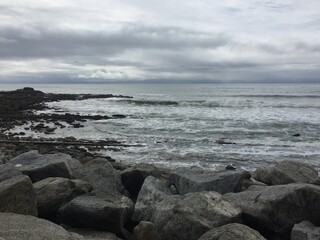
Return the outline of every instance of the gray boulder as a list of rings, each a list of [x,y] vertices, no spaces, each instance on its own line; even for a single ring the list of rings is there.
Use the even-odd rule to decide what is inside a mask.
[[[74,233],[78,234],[84,237],[85,240],[122,240],[119,238],[114,234],[108,232],[98,231],[93,230],[89,229],[71,228],[67,228],[68,231]]]
[[[128,168],[121,172],[121,179],[122,183],[132,196],[136,197],[137,196],[146,177],[151,176],[153,176],[157,178],[161,178],[162,175],[158,168],[152,165],[148,164],[139,164]]]
[[[141,221],[134,229],[133,234],[134,232],[134,239],[137,240],[161,240],[160,237],[159,233],[156,229],[153,223],[145,221]]]
[[[74,159],[69,155],[61,153],[41,155],[36,151],[30,151],[20,155],[10,160],[9,163],[16,166],[22,173],[28,175],[32,181],[32,182],[36,182],[49,177],[57,177],[72,178],[72,174],[74,169],[82,165],[78,160]]]
[[[317,177],[309,182],[309,183],[314,184],[320,186],[320,177],[319,176]]]
[[[317,177],[318,173],[316,169],[310,165],[304,163],[300,163],[295,161],[283,161],[274,166],[270,168],[262,168],[258,169],[253,173],[253,177],[257,180],[265,183],[269,185],[276,185],[292,183],[307,183],[311,181]]]
[[[22,173],[15,167],[11,164],[7,164],[0,165],[0,182],[4,181],[16,176],[22,175]]]
[[[248,190],[238,193],[231,193],[225,194],[223,198],[228,201],[239,207],[243,210],[243,217],[245,221],[253,224],[258,225],[262,228],[268,229],[277,234],[289,234],[294,224],[302,221],[303,220],[309,220],[317,224],[320,224],[320,211],[318,211],[320,199],[320,187],[312,184],[289,184],[285,185],[269,186],[265,187],[251,186]]]
[[[228,223],[240,221],[241,210],[235,207],[231,204],[223,200],[221,194],[214,192],[205,192],[191,193],[183,195],[172,195],[171,191],[163,181],[150,176],[146,178],[138,196],[133,217],[133,220],[138,221],[149,221],[153,223],[158,231],[162,239],[167,239],[192,240],[197,239],[208,230]]]
[[[77,234],[72,234],[68,232],[60,226],[46,220],[38,218],[31,216],[20,215],[11,213],[0,213],[0,236],[7,240],[18,240],[22,239],[27,240],[63,240],[84,240],[84,238]]]
[[[65,178],[47,178],[37,182],[33,185],[37,195],[37,204],[39,216],[45,218],[50,219],[55,217],[56,212],[60,207],[73,199],[78,196],[85,194],[89,192],[93,189],[91,185],[81,180],[72,180]]]
[[[319,240],[320,238],[320,227],[315,227],[311,222],[307,221],[302,221],[301,223],[297,224],[295,224],[292,230],[291,235],[291,239],[289,240]]]
[[[116,193],[120,193],[124,192],[124,187],[122,184],[120,175],[118,171],[114,169],[110,162],[104,159],[95,159],[82,166],[75,171],[75,176],[80,179],[90,183],[94,188],[96,192],[110,193],[114,194]]]
[[[0,212],[10,212],[20,214],[30,215],[37,216],[37,208],[36,195],[31,181],[28,176],[20,175],[21,176],[16,176],[4,181],[0,182]]]
[[[231,223],[218,228],[215,228],[209,231],[200,237],[199,240],[267,240],[262,236],[260,234],[260,233],[244,225],[236,223]]]
[[[58,210],[57,217],[58,222],[64,223],[73,227],[89,228],[111,232],[117,234],[123,234],[123,226],[127,220],[131,217],[133,210],[134,206],[132,202],[129,198],[123,196],[108,194],[98,194],[93,192],[88,194],[77,197],[68,203],[63,206]]]
[[[189,192],[211,191],[215,191],[222,194],[229,192],[237,192],[241,191],[242,187],[242,181],[246,178],[251,178],[250,173],[245,171],[240,170],[234,171],[226,170],[218,172],[212,172],[200,170],[195,170],[188,168],[178,168],[170,174],[170,183],[174,185],[177,189],[180,194],[191,193]]]

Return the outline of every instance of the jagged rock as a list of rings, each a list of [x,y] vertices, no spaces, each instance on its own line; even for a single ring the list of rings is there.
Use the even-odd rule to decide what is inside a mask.
[[[256,225],[261,228],[268,229],[273,232],[279,234],[288,234],[295,223],[297,223],[303,220],[309,220],[317,224],[320,224],[320,211],[316,211],[319,209],[320,195],[320,187],[312,184],[290,184],[286,185],[280,185],[263,187],[259,186],[251,186],[248,190],[238,193],[231,193],[225,194],[223,198],[228,201],[239,207],[243,210],[243,218],[248,224],[253,226]]]
[[[237,192],[241,191],[242,187],[242,181],[246,178],[250,178],[250,173],[245,171],[237,170],[239,171],[230,171],[226,170],[219,172],[212,172],[201,170],[195,170],[187,168],[179,168],[170,173],[170,183],[174,185],[177,189],[180,194],[183,194],[191,192],[210,191],[214,191],[218,192],[222,194],[229,192]]]
[[[60,226],[46,220],[38,218],[31,216],[20,215],[11,213],[0,213],[0,236],[7,240],[21,240],[19,239],[31,240],[86,240],[78,234],[72,234],[68,232]]]
[[[22,175],[22,173],[15,167],[11,164],[7,164],[0,165],[0,182],[4,181],[16,176]]]
[[[318,176],[317,170],[313,167],[307,164],[294,161],[283,161],[270,168],[257,169],[253,174],[253,178],[261,182],[263,182],[269,185],[276,185],[292,183],[307,183],[309,182]]]
[[[248,226],[236,223],[231,223],[218,228],[215,228],[207,232],[198,239],[199,240],[267,240],[262,236],[260,234],[260,233],[248,227]]]
[[[28,176],[20,175],[21,176],[16,176],[4,181],[0,182],[0,212],[10,212],[20,214],[30,215],[37,216],[37,208],[36,195],[31,181]]]
[[[87,163],[79,168],[75,171],[75,176],[80,179],[89,182],[94,187],[95,191],[113,193],[120,193],[124,192],[124,187],[122,184],[120,175],[118,171],[114,169],[110,162],[104,159],[96,159]]]
[[[153,223],[159,232],[161,239],[195,240],[212,228],[220,226],[228,223],[240,221],[241,210],[235,207],[231,204],[223,200],[221,194],[214,192],[204,192],[190,193],[183,195],[172,195],[169,187],[162,181],[151,176],[148,176],[145,180],[138,196],[133,217],[133,220],[138,221],[149,221]]]
[[[37,152],[39,151],[30,151],[20,155],[10,160],[9,163],[14,165],[24,174],[28,175],[32,181],[32,182],[36,182],[43,179],[50,177],[60,177],[71,178],[72,176],[73,170],[81,165],[79,161],[75,159],[71,158],[71,156],[63,153],[51,154],[42,155]]]
[[[88,194],[77,197],[68,203],[61,207],[58,211],[57,216],[57,220],[62,223],[75,227],[86,228],[91,228],[99,230],[103,230],[118,234],[123,234],[123,226],[127,220],[131,217],[133,210],[134,206],[132,202],[129,198],[122,196],[109,194],[97,194],[92,192]]]
[[[289,240],[319,240],[320,238],[320,227],[315,227],[311,222],[307,221],[302,221],[301,223],[297,224],[295,224],[292,230],[291,235],[291,239]]]
[[[161,172],[155,166],[148,164],[138,164],[138,165],[128,168],[121,172],[121,180],[126,189],[130,192],[131,195],[135,197],[137,196],[146,177],[151,176],[153,176],[159,178],[161,177]]]
[[[134,229],[134,236],[135,240],[161,240],[160,237],[159,233],[156,229],[153,223],[145,221],[141,221]]]
[[[69,232],[76,233],[84,237],[85,240],[122,240],[119,238],[114,234],[108,232],[98,231],[93,230],[89,229],[71,228],[67,228],[67,229]]]
[[[34,186],[37,196],[37,204],[39,216],[41,217],[50,219],[55,217],[56,212],[60,207],[73,199],[78,196],[85,194],[89,192],[93,189],[91,185],[81,180],[72,180],[64,178],[47,178],[42,180],[35,183]]]

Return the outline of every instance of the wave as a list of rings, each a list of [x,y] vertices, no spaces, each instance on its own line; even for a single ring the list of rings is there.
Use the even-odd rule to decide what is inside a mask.
[[[217,108],[238,108],[245,107],[249,108],[262,107],[285,108],[299,108],[297,109],[304,108],[320,108],[320,104],[313,102],[309,104],[284,102],[258,101],[254,100],[242,99],[235,99],[228,98],[224,99],[205,100],[187,101],[182,101],[160,100],[147,100],[141,99],[137,100],[133,99],[119,99],[115,101],[119,102],[123,102],[128,104],[132,104],[140,106],[146,105],[147,106],[163,106],[194,107]]]

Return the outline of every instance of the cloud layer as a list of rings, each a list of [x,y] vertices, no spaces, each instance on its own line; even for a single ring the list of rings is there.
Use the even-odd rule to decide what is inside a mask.
[[[74,82],[129,81],[147,80],[160,82],[189,81],[196,82],[213,81],[226,82],[233,81],[252,82],[284,82],[320,82],[320,3],[316,0],[311,0],[307,4],[301,0],[265,1],[256,0],[240,1],[176,0],[151,1],[133,0],[95,0],[91,1],[77,0],[52,1],[46,0],[30,0],[26,1],[4,0],[0,2],[0,81]]]

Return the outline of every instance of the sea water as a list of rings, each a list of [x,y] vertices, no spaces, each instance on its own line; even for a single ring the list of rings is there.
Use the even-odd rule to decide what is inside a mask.
[[[231,164],[238,168],[251,170],[258,167],[271,165],[283,160],[290,159],[310,163],[320,169],[320,84],[49,84],[45,85],[29,85],[40,91],[57,93],[72,93],[115,94],[132,96],[132,99],[119,98],[103,99],[92,99],[80,101],[66,101],[47,103],[52,109],[44,112],[64,114],[64,112],[91,115],[99,114],[104,115],[124,114],[127,118],[84,122],[85,127],[80,129],[70,127],[56,131],[51,137],[60,137],[73,136],[77,138],[96,139],[115,139],[131,147],[108,147],[101,153],[110,156],[119,161],[151,163],[173,167],[182,166],[200,166],[206,168],[215,168]],[[1,90],[15,89],[23,86],[13,85],[1,85]],[[30,133],[36,137],[40,134]],[[220,144],[226,142],[235,144]],[[292,135],[301,134],[297,137]]]

